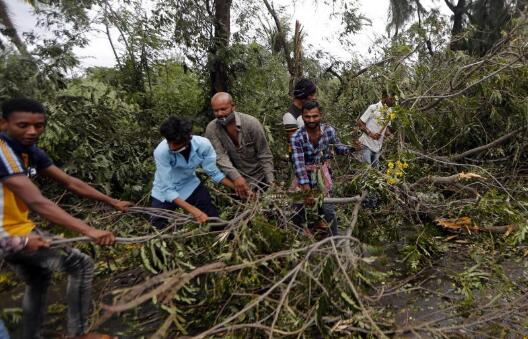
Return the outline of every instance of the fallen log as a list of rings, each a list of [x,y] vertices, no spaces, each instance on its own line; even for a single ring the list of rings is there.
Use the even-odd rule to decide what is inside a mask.
[[[426,184],[437,185],[457,185],[460,181],[464,180],[477,179],[483,179],[485,178],[475,173],[467,172],[467,173],[463,172],[453,175],[444,177],[440,176],[434,176],[430,175],[420,179],[410,186],[411,189],[415,189],[419,186],[428,185]]]
[[[435,220],[437,224],[444,229],[454,232],[466,231],[468,233],[472,233],[485,232],[505,234],[508,235],[518,229],[518,226],[513,224],[500,226],[479,226],[473,223],[470,217],[460,217],[462,218],[450,219],[439,218]]]

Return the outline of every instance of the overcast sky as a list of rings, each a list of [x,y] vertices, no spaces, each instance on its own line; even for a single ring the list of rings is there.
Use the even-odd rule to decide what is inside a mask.
[[[357,34],[352,37],[353,47],[345,48],[338,41],[341,25],[340,19],[330,16],[333,12],[333,6],[324,4],[325,1],[319,1],[314,6],[314,0],[269,0],[276,5],[285,5],[288,9],[287,15],[289,15],[291,22],[300,21],[306,34],[305,44],[313,46],[314,50],[320,49],[326,51],[338,59],[345,61],[350,59],[354,56],[358,56],[363,60],[370,59],[369,48],[376,38],[385,34],[388,12],[388,0],[358,0],[360,12],[372,21],[372,25],[367,25]],[[90,44],[85,48],[77,50],[77,54],[81,57],[83,67],[96,66],[112,66],[116,63],[105,33],[90,33]],[[35,21],[31,8],[24,0],[8,0],[9,12],[14,16],[14,23],[20,31],[28,32],[34,29]],[[448,9],[433,0],[421,0],[426,8],[437,7],[444,13],[448,14]]]

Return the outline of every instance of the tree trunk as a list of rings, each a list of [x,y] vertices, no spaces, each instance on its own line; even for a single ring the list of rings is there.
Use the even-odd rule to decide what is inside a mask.
[[[528,0],[518,0],[516,6],[517,15],[518,14],[524,11],[528,4]]]
[[[451,32],[451,36],[450,49],[453,50],[460,50],[464,49],[464,43],[460,38],[459,34],[463,32],[463,24],[464,16],[466,12],[466,0],[459,0],[456,6],[451,3],[450,0],[444,0],[450,9],[453,13],[453,24]]]
[[[0,23],[4,26],[4,30],[2,33],[8,37],[22,55],[29,56],[26,47],[24,43],[20,38],[8,12],[7,4],[4,0],[0,0]]]
[[[303,75],[303,55],[302,42],[303,38],[302,27],[299,21],[296,21],[295,27],[294,44],[294,54],[293,67],[294,73],[290,75],[289,90],[291,94],[293,92],[293,88],[295,84]]]
[[[294,84],[298,79],[302,77],[302,28],[300,23],[296,21],[294,40],[294,55],[292,56],[289,47],[286,34],[281,24],[280,19],[272,5],[266,0],[263,1],[268,11],[273,18],[276,25],[278,39],[280,39],[280,44],[283,51],[288,71],[290,75],[289,88],[290,95],[292,93]]]
[[[232,0],[215,0],[214,5],[215,9],[214,18],[214,25],[215,31],[209,60],[210,68],[211,94],[228,90],[228,80],[227,71],[226,56],[230,38],[230,12]]]

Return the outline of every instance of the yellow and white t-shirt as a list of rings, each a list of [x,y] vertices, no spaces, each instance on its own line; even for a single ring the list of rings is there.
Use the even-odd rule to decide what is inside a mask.
[[[20,199],[4,184],[4,180],[12,176],[19,175],[26,175],[32,177],[40,170],[47,168],[53,164],[51,160],[44,151],[34,146],[25,146],[10,138],[3,133],[0,136],[0,237],[11,236],[23,236],[29,234],[35,226],[28,216],[29,210],[25,203]]]

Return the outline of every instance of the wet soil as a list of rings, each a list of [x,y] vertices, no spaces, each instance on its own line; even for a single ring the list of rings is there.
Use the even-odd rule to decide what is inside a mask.
[[[487,338],[516,338],[528,335],[528,300],[520,306],[518,301],[528,296],[528,262],[522,255],[522,251],[504,253],[500,250],[490,251],[480,250],[469,242],[463,243],[446,243],[442,252],[435,255],[417,272],[410,270],[406,264],[400,261],[395,249],[387,249],[384,254],[386,262],[382,266],[386,272],[391,272],[388,279],[380,284],[378,292],[383,290],[382,297],[373,304],[393,326],[394,337],[402,338],[429,337],[440,337]],[[121,315],[114,315],[100,326],[96,331],[116,335],[122,338],[138,338],[155,332],[163,315],[148,303],[143,308]],[[66,285],[66,276],[58,274],[54,279],[48,295],[49,309],[45,326],[45,338],[53,338],[64,332],[66,315],[65,297]],[[123,272],[98,274],[94,284],[94,300],[96,305],[111,303],[111,298],[106,296],[108,291],[133,285],[142,279],[142,268],[136,268]],[[19,282],[12,286],[0,288],[0,309],[15,309],[20,307],[24,288]],[[12,318],[7,320],[13,338],[20,337],[20,324],[14,323]],[[467,291],[464,295],[464,281]]]
[[[437,333],[439,337],[448,334],[448,336],[474,338],[493,338],[497,337],[516,338],[528,335],[528,299],[526,295],[528,288],[528,261],[521,256],[505,255],[498,252],[489,254],[481,263],[476,264],[470,244],[449,244],[447,250],[431,261],[429,266],[414,274],[404,267],[394,263],[388,266],[395,270],[402,280],[401,284],[389,287],[379,303],[393,320],[395,337],[428,337],[435,333],[435,329],[441,329]]]

